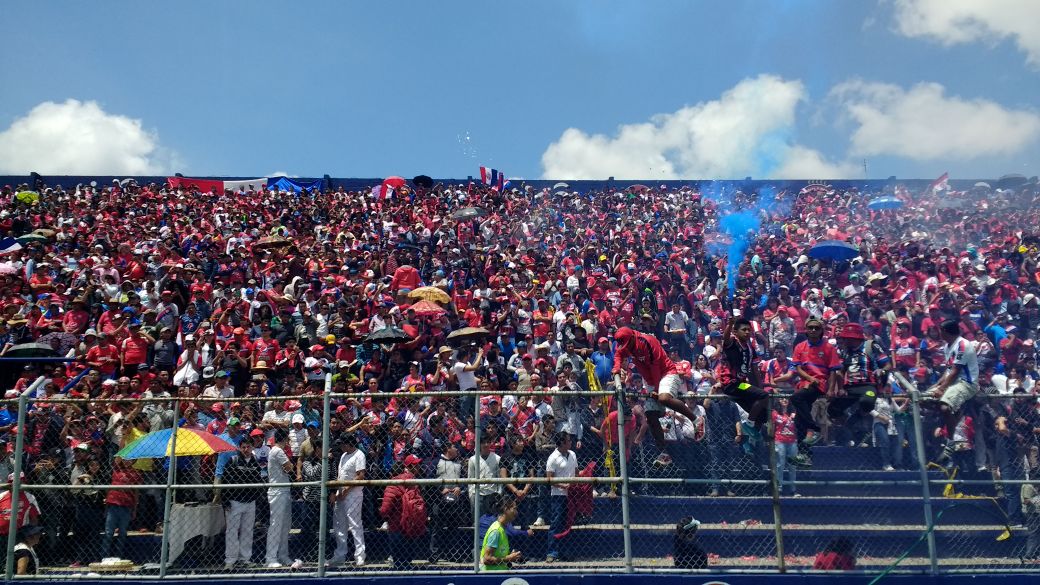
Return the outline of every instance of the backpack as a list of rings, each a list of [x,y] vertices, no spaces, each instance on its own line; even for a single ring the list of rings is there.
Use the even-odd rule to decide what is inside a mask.
[[[427,516],[426,504],[417,486],[410,486],[404,488],[400,503],[401,508],[400,519],[401,532],[405,537],[414,538],[423,536],[426,532]]]

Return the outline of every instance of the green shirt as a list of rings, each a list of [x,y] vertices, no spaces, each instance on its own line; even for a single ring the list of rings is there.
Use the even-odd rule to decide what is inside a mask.
[[[497,519],[489,528],[484,537],[481,552],[481,570],[508,570],[508,564],[504,561],[498,564],[490,565],[485,565],[483,560],[488,550],[494,550],[494,558],[503,559],[510,554],[510,547],[508,537],[506,531]]]

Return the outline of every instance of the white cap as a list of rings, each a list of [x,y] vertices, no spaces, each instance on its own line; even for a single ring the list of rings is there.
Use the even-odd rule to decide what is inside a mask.
[[[291,421],[293,424],[298,423],[302,424],[306,421],[304,421],[304,417],[301,413],[297,413],[292,416]]]
[[[203,369],[203,377],[206,378],[210,378],[214,377],[215,373],[215,371],[214,367],[210,366],[207,367]]]

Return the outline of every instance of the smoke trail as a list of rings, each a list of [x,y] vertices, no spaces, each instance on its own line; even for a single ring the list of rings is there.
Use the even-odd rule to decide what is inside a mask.
[[[760,225],[760,221],[755,212],[747,211],[739,211],[727,215],[722,218],[720,224],[720,229],[732,239],[727,249],[727,267],[726,271],[728,294],[730,300],[734,297],[736,289],[736,282],[739,271],[739,266],[750,244],[751,239],[755,237]]]

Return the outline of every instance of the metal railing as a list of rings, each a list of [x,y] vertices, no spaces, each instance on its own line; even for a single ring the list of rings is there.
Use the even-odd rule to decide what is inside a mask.
[[[648,435],[639,443],[626,440],[626,397],[617,384],[609,391],[548,393],[558,400],[612,398],[616,409],[616,449],[610,441],[588,461],[618,472],[548,478],[543,473],[481,477],[481,394],[477,392],[416,392],[408,397],[473,399],[472,444],[477,463],[458,462],[463,470],[474,464],[479,477],[419,477],[404,480],[387,470],[380,477],[337,478],[332,416],[333,405],[367,397],[402,398],[402,394],[333,393],[330,374],[321,393],[292,397],[246,397],[227,399],[175,396],[139,400],[170,405],[179,419],[182,403],[247,402],[308,398],[321,398],[319,473],[303,481],[218,484],[208,481],[207,463],[177,461],[177,433],[172,433],[165,465],[166,483],[107,484],[35,483],[24,479],[27,416],[43,377],[26,389],[17,400],[17,425],[11,471],[5,577],[18,577],[21,524],[41,522],[58,544],[40,551],[41,578],[56,579],[90,576],[107,579],[155,576],[163,578],[355,575],[480,573],[486,531],[476,529],[489,521],[486,506],[502,499],[481,494],[497,494],[506,486],[523,485],[531,497],[519,503],[527,536],[517,535],[514,550],[548,552],[511,564],[513,573],[669,573],[812,572],[843,555],[859,558],[859,568],[845,567],[851,574],[1036,571],[1024,558],[1040,532],[1040,516],[1031,513],[1018,521],[1016,495],[1040,478],[1026,476],[1032,442],[1010,448],[1006,436],[976,448],[998,451],[998,461],[989,472],[934,464],[937,423],[921,408],[922,396],[912,386],[905,395],[910,406],[901,414],[910,426],[898,449],[914,461],[890,480],[873,461],[887,443],[874,427],[868,435],[852,435],[851,446],[831,448],[840,461],[828,468],[796,469],[786,452],[767,442],[752,448],[719,443],[712,428],[705,437],[688,439],[677,429],[667,447],[680,462],[662,469],[648,463],[656,454]],[[134,533],[130,562],[76,557],[84,566],[70,568],[64,546],[93,547],[92,539],[127,538],[127,523],[113,529],[108,503],[104,525],[87,526],[47,517],[48,509],[37,519],[20,509],[28,493],[50,501],[95,492],[163,495],[159,531]],[[272,492],[290,490],[296,524],[277,528],[291,534],[290,548],[302,557],[286,567],[260,561],[255,541],[245,562],[221,563],[219,541],[229,510],[220,508],[208,494],[215,489],[266,490],[269,498],[255,500],[256,521],[244,531],[249,540],[274,533]],[[426,536],[412,537],[374,510],[384,489],[418,488],[427,508]],[[348,486],[362,486],[363,501],[344,526],[333,493]],[[364,563],[342,564],[344,552],[357,551],[349,523],[360,524],[368,553]],[[449,511],[437,491],[447,487],[459,487],[461,504]],[[402,453],[392,439],[387,444],[391,469],[400,463]],[[704,564],[681,565],[689,548],[704,554]],[[120,400],[48,399],[47,403],[103,404]],[[549,493],[567,484],[566,509]],[[1015,400],[1015,396],[979,396],[978,402]],[[431,539],[448,538],[450,543],[431,553]],[[428,476],[438,461],[426,455],[422,465]],[[812,459],[827,448],[801,448]],[[552,539],[569,552],[555,556]],[[765,431],[771,437],[776,431],[772,416]],[[769,397],[778,410],[784,394]],[[200,525],[184,528],[190,516]],[[333,536],[338,545],[330,563]]]

